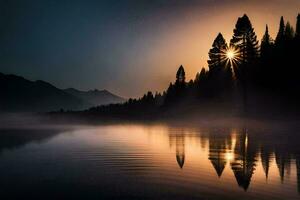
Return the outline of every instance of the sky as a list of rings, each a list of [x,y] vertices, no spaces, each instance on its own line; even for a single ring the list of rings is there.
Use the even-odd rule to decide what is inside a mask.
[[[176,72],[179,66],[183,65],[186,71],[187,79],[193,79],[203,66],[207,68],[208,53],[213,41],[220,31],[228,42],[231,39],[234,27],[238,17],[247,13],[260,41],[267,23],[271,35],[274,39],[278,30],[280,16],[284,16],[285,20],[295,26],[297,15],[300,11],[300,0],[140,0],[81,0],[0,0],[0,72],[7,74],[16,74],[31,80],[44,80],[60,88],[66,88],[73,87],[81,90],[98,89],[106,89],[124,97],[138,97],[147,91],[162,91],[166,89],[171,81],[174,81]]]

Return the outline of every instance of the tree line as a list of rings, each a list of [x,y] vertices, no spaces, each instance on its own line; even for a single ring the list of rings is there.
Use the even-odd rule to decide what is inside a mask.
[[[215,39],[209,52],[208,69],[203,68],[197,73],[195,78],[189,81],[186,81],[185,71],[182,65],[178,69],[175,82],[170,84],[165,92],[153,94],[150,90],[142,97],[138,99],[130,99],[123,104],[114,104],[106,106],[100,106],[91,108],[86,112],[98,113],[106,115],[125,116],[154,116],[160,113],[175,113],[180,110],[184,112],[187,108],[204,110],[214,108],[229,111],[238,110],[246,113],[251,110],[260,108],[259,103],[263,107],[277,101],[276,107],[281,107],[282,105],[297,106],[299,100],[300,84],[300,56],[299,52],[300,48],[300,13],[297,17],[296,28],[294,29],[290,23],[285,21],[282,16],[280,20],[278,33],[275,39],[270,36],[267,24],[262,40],[260,44],[249,17],[245,14],[241,17],[239,17],[236,23],[231,40],[228,44],[220,32]]]

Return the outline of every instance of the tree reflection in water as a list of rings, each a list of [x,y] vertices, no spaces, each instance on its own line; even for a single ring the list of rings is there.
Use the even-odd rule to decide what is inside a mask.
[[[298,144],[298,135],[291,132],[285,134],[277,133],[278,132],[265,133],[255,130],[248,129],[244,127],[245,128],[239,128],[236,134],[233,133],[231,129],[227,129],[207,130],[205,135],[201,134],[185,134],[185,129],[175,133],[169,130],[169,138],[170,146],[175,148],[178,166],[182,169],[185,162],[185,148],[188,144],[185,143],[186,138],[196,136],[200,141],[202,148],[205,148],[205,141],[208,141],[208,157],[218,177],[221,177],[227,163],[229,163],[238,185],[246,191],[250,185],[252,177],[254,174],[259,161],[261,163],[267,181],[269,177],[269,170],[272,156],[274,156],[282,184],[285,178],[285,174],[291,174],[291,160],[295,159],[297,177],[298,191],[300,194],[300,148]],[[196,130],[198,133],[203,131]]]

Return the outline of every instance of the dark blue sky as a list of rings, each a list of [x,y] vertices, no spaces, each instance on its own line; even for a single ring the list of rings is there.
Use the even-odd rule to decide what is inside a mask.
[[[17,74],[33,80],[40,79],[47,81],[61,88],[74,87],[81,89],[107,89],[127,97],[132,96],[139,96],[147,90],[160,91],[168,86],[169,82],[173,80],[177,67],[182,64],[186,67],[188,78],[193,78],[196,72],[206,65],[207,53],[216,34],[220,31],[229,39],[237,17],[247,11],[253,19],[254,25],[258,25],[257,32],[260,37],[265,23],[271,24],[271,32],[276,33],[280,15],[285,15],[293,23],[300,5],[299,0],[267,0],[263,2],[256,0],[246,0],[241,3],[237,0],[112,0],[101,1],[51,0],[23,0],[19,1],[9,0],[5,1],[1,0],[0,9],[0,72]]]

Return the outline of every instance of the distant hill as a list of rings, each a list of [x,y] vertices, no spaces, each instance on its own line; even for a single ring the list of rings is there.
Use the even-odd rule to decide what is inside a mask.
[[[65,92],[74,96],[80,99],[85,101],[94,106],[101,105],[103,105],[115,103],[121,103],[125,101],[125,99],[114,94],[106,90],[96,90],[98,89],[86,91],[81,91],[73,88],[69,88],[64,90]]]
[[[81,95],[71,94],[70,89],[64,90],[58,88],[46,82],[39,80],[35,81],[31,81],[19,76],[13,75],[7,75],[0,73],[0,111],[13,112],[36,112],[55,111],[60,109],[69,110],[79,110],[86,109],[92,106],[98,105],[96,97],[95,97],[93,101],[87,97],[84,96],[85,92]],[[103,93],[108,95],[102,95],[104,100],[100,102],[110,103],[115,103],[118,98],[114,95],[107,91]],[[90,95],[93,96],[94,92],[86,92]],[[96,95],[99,92],[95,92],[95,96],[100,96],[98,99],[99,101],[101,95]],[[114,97],[111,102],[109,100],[112,96]],[[78,90],[72,89],[76,92]]]

